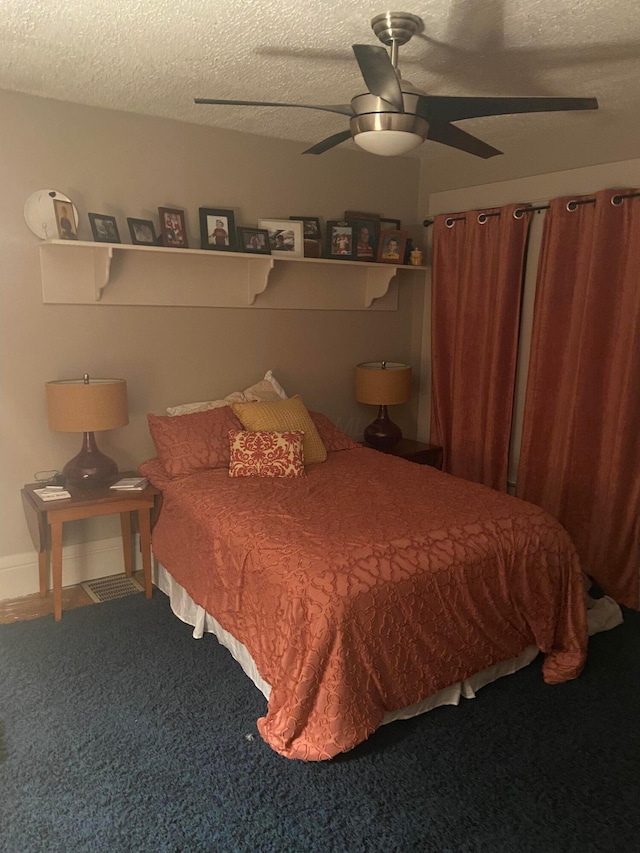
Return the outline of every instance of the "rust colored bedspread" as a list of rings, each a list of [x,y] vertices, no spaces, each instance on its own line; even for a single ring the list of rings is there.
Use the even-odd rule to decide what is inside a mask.
[[[230,478],[225,468],[168,481],[154,459],[140,468],[164,493],[163,507],[153,533],[153,553],[180,585],[249,650],[262,677],[272,686],[267,714],[257,722],[260,734],[276,751],[290,758],[325,760],[363,741],[380,725],[385,712],[402,708],[497,662],[515,657],[532,643],[544,651],[543,680],[552,684],[577,677],[584,664],[588,640],[581,571],[575,550],[565,530],[541,509],[512,497],[373,450],[362,448],[329,454],[328,462],[309,467],[306,479]]]

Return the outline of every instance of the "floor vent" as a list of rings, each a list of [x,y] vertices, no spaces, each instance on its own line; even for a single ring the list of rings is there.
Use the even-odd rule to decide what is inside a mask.
[[[94,602],[103,602],[142,592],[143,588],[136,580],[123,574],[90,581],[80,584]]]

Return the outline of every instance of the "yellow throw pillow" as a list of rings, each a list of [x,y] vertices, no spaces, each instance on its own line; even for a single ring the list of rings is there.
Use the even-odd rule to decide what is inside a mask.
[[[305,465],[317,462],[324,462],[327,457],[327,452],[309,413],[300,397],[297,395],[290,398],[273,402],[234,403],[230,406],[245,428],[250,431],[278,431],[283,432],[300,431],[304,433],[303,444]]]

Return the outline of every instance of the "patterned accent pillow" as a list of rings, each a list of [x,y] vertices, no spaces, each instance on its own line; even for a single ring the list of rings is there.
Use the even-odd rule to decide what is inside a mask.
[[[229,430],[241,429],[242,425],[229,405],[209,411],[183,415],[179,417],[147,415],[148,425],[156,450],[157,455],[169,477],[180,477],[202,470],[229,466]]]
[[[320,412],[310,411],[309,414],[328,453],[357,448],[361,446],[339,429],[327,416]]]
[[[300,431],[304,433],[303,445],[304,449],[304,465],[316,462],[324,462],[327,457],[327,451],[309,414],[300,397],[296,396],[275,402],[239,403],[232,403],[231,407],[246,429],[250,431],[264,430],[269,431]]]
[[[303,456],[303,433],[298,431],[285,432],[267,431],[244,431],[230,430],[229,435],[230,452],[229,477],[251,477],[296,478],[305,476]]]

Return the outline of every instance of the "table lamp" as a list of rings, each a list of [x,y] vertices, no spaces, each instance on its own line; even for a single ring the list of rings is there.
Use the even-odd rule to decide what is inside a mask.
[[[114,481],[118,474],[117,464],[97,448],[94,432],[122,427],[128,423],[127,385],[124,379],[91,379],[85,373],[83,379],[63,380],[47,382],[46,389],[49,426],[53,431],[74,432],[84,432],[81,452],[65,464],[63,471],[66,483],[73,486],[94,487],[105,486]]]
[[[376,448],[389,448],[402,438],[402,430],[388,418],[387,406],[405,403],[410,399],[411,383],[411,367],[402,363],[381,361],[358,364],[356,368],[356,399],[360,402],[379,406],[377,417],[364,429],[364,438],[367,443]]]

